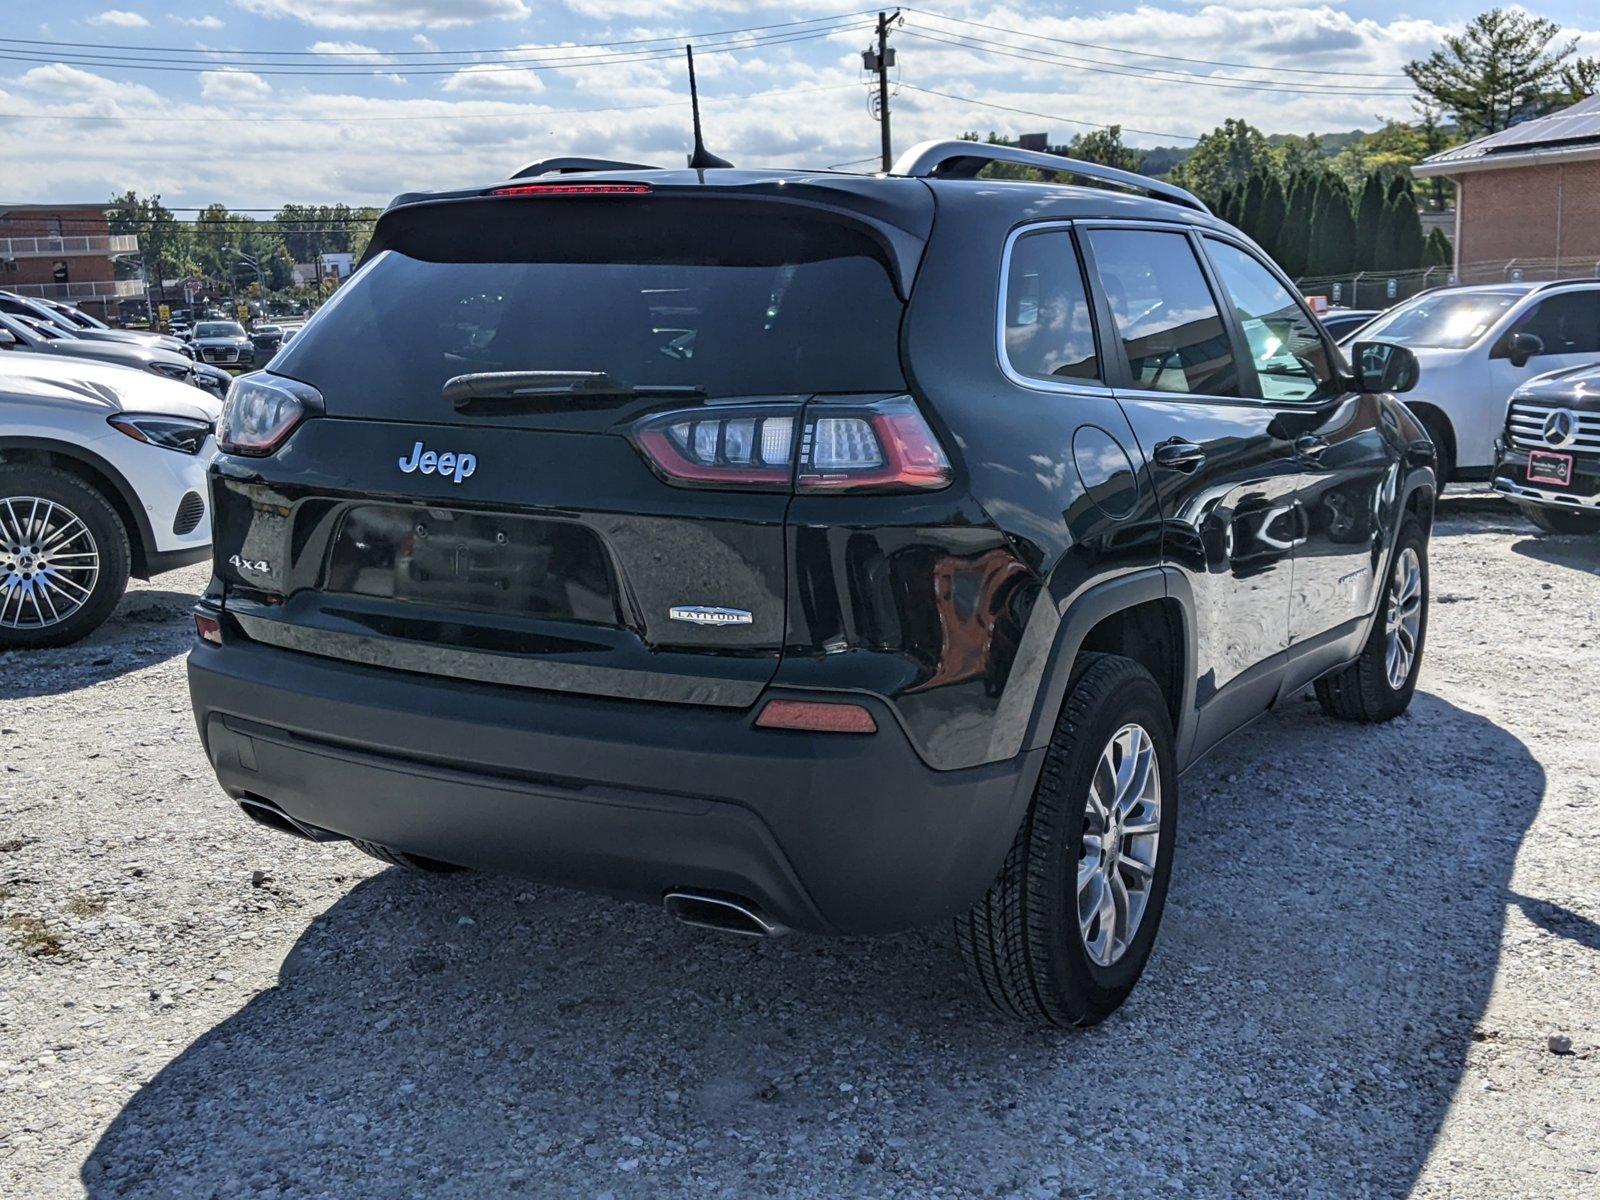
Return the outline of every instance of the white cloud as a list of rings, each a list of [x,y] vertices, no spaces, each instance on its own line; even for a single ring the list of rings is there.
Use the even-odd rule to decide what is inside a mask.
[[[97,26],[107,26],[121,28],[146,28],[151,23],[142,15],[131,10],[107,10],[87,19],[87,23]]]
[[[309,48],[313,53],[344,58],[352,61],[374,65],[393,61],[392,57],[381,53],[373,47],[350,41],[333,41],[322,40],[313,43]]]
[[[221,102],[244,102],[258,99],[272,92],[271,85],[262,77],[251,72],[230,68],[202,72],[200,76],[202,98],[207,100]]]
[[[215,30],[223,28],[224,22],[214,15],[208,14],[198,17],[189,17],[176,14],[169,14],[170,18],[177,23],[188,27],[209,30]]]
[[[413,35],[412,40],[414,44],[424,51],[433,52],[438,50],[438,45],[435,41],[424,34],[418,33]]]
[[[317,28],[374,30],[421,28],[450,28],[497,20],[519,20],[531,15],[526,0],[451,0],[447,5],[428,0],[232,0],[237,6],[262,16],[292,18]]]
[[[473,93],[511,95],[528,95],[543,92],[546,86],[538,72],[530,70],[513,70],[499,65],[481,64],[463,68],[450,75],[442,85],[442,91],[454,93]]]
[[[132,109],[160,102],[157,93],[145,86],[118,81],[62,63],[53,63],[30,69],[14,82],[25,90],[56,98],[62,102],[84,102],[92,111],[101,105],[116,109],[125,101]]]

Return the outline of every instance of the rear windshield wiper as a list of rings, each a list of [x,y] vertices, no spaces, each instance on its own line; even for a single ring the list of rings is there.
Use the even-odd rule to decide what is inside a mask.
[[[627,384],[602,371],[567,371],[535,370],[478,372],[452,377],[443,384],[442,394],[459,412],[488,414],[538,410],[552,400],[571,399],[663,396],[692,398],[705,395],[704,389],[697,385]]]

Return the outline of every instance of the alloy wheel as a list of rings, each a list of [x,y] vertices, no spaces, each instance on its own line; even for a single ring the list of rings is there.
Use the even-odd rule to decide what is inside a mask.
[[[1406,546],[1397,557],[1389,586],[1386,614],[1387,643],[1385,664],[1388,683],[1392,690],[1399,691],[1409,677],[1417,654],[1422,612],[1422,577],[1420,556],[1414,547]]]
[[[1141,725],[1129,723],[1116,732],[1103,749],[1087,793],[1077,873],[1078,920],[1083,943],[1090,959],[1101,967],[1112,966],[1124,955],[1137,933],[1150,899],[1159,849],[1161,824],[1161,776],[1153,740]]]
[[[90,598],[100,573],[99,550],[87,525],[77,514],[57,502],[38,497],[16,496],[0,499],[0,625],[12,629],[39,629],[57,625],[77,612]]]

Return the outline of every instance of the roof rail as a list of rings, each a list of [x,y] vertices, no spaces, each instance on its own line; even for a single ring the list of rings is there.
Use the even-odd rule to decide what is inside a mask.
[[[559,157],[533,162],[508,177],[514,180],[548,174],[562,174],[592,171],[625,169],[630,170],[656,170],[660,168],[643,164],[583,157]]]
[[[989,163],[1002,162],[1109,183],[1207,214],[1212,210],[1190,191],[1136,173],[1064,156],[1007,146],[959,140],[934,140],[921,143],[906,150],[891,167],[890,175],[930,178],[973,178]]]

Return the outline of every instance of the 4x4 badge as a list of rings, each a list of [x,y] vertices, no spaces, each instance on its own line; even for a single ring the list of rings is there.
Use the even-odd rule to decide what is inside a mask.
[[[748,625],[753,623],[753,616],[748,610],[722,607],[685,605],[687,606],[674,606],[669,609],[669,615],[672,620],[707,626]]]

